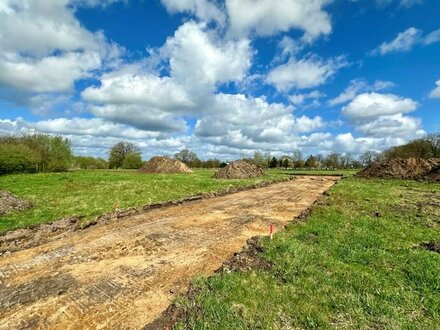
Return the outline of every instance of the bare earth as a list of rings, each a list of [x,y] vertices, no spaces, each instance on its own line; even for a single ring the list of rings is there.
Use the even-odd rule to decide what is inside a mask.
[[[222,265],[223,261],[242,248],[250,237],[258,235],[267,235],[269,223],[273,223],[278,229],[289,223],[337,181],[336,177],[303,177],[272,185],[267,187],[156,210],[108,224],[94,226],[86,230],[77,232],[61,240],[18,252],[0,259],[0,329],[138,329],[151,322],[167,307],[175,295],[185,291],[191,279],[197,275],[210,275]]]

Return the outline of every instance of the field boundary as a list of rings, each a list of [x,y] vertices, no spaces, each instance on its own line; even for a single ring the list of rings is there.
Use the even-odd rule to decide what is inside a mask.
[[[243,273],[252,270],[266,270],[271,268],[273,264],[260,255],[264,251],[264,247],[260,244],[260,240],[268,235],[260,235],[254,236],[247,240],[245,245],[240,251],[233,254],[230,258],[226,259],[220,267],[210,276],[207,279],[220,274],[234,272]],[[154,321],[144,326],[141,330],[172,329],[178,322],[185,322],[187,319],[187,315],[183,307],[179,306],[178,299],[183,297],[191,300],[197,295],[197,286],[191,283],[186,292],[178,296],[175,301],[171,302],[167,309],[160,314]],[[310,216],[315,206],[321,204],[328,196],[328,191],[332,188],[328,188],[312,205],[302,211],[299,215],[295,216],[291,222],[285,225],[283,229],[290,225],[300,222],[305,222]]]
[[[38,246],[53,241],[62,239],[73,232],[84,230],[92,226],[104,224],[129,217],[146,213],[151,210],[181,205],[187,203],[199,200],[213,198],[227,195],[249,190],[263,188],[273,184],[295,180],[296,175],[292,175],[281,178],[248,185],[223,189],[215,192],[205,193],[198,195],[194,195],[174,200],[128,208],[122,210],[118,210],[102,214],[90,221],[86,222],[82,222],[85,217],[80,215],[68,217],[44,223],[37,224],[0,233],[0,257],[9,255],[15,252]]]

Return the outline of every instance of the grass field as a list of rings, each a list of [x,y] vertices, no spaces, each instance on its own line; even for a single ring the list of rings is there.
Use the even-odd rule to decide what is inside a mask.
[[[173,200],[202,193],[213,192],[235,186],[249,185],[263,181],[275,180],[289,174],[285,171],[271,171],[265,176],[257,179],[237,180],[216,180],[212,178],[214,170],[197,170],[192,174],[140,174],[135,171],[89,170],[60,173],[7,175],[0,177],[0,189],[5,189],[33,203],[33,208],[23,212],[18,212],[5,216],[0,217],[0,232],[15,228],[24,227],[34,224],[46,222],[69,216],[85,216],[84,222],[103,213],[114,210],[116,203],[122,209],[147,204]]]
[[[313,209],[312,216],[302,223],[291,224],[286,230],[275,235],[274,240],[262,239],[264,250],[262,256],[273,263],[271,270],[253,270],[243,273],[229,273],[218,274],[208,279],[197,279],[194,284],[196,294],[192,299],[180,298],[177,302],[189,316],[185,326],[191,329],[416,329],[440,329],[440,254],[420,247],[421,242],[440,241],[440,185],[396,180],[392,181],[346,178],[334,187],[327,198]],[[183,329],[185,324],[181,323],[176,328]]]

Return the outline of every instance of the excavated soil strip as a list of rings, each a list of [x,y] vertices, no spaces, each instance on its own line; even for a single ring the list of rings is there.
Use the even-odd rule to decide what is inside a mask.
[[[218,191],[204,194],[186,197],[176,200],[144,205],[142,206],[129,208],[103,214],[91,221],[85,223],[81,222],[84,216],[78,216],[68,217],[50,222],[40,224],[32,225],[26,228],[20,228],[0,233],[0,257],[9,255],[14,252],[38,246],[45,243],[62,239],[74,232],[80,230],[87,230],[90,226],[105,224],[112,221],[119,220],[126,217],[138,215],[154,209],[178,205],[188,202],[225,195],[247,190],[261,188],[279,182],[288,181],[296,178],[292,176],[278,179],[271,181],[265,181],[251,185],[226,188]]]
[[[149,212],[73,233],[62,240],[54,241],[7,256],[0,259],[0,329],[104,329],[138,329],[151,322],[164,311],[176,295],[185,292],[191,278],[197,275],[208,276],[236,251],[240,251],[250,237],[267,234],[269,222],[279,229],[307,208],[339,179],[334,177],[299,177],[294,180],[275,184],[264,188],[246,191],[215,198],[190,202],[177,206],[153,210]]]

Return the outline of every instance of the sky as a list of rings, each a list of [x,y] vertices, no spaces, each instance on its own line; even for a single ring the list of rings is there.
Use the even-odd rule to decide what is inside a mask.
[[[201,159],[216,158],[230,160],[252,155],[255,151],[270,152],[275,156],[292,154],[296,149],[308,154],[340,152],[358,155],[368,150],[379,151],[440,130],[440,0],[100,0],[0,0],[0,134],[18,134],[36,131],[70,138],[74,154],[107,157],[110,147],[120,141],[132,142],[140,147],[145,159],[155,155],[172,155],[185,148],[193,150]]]

